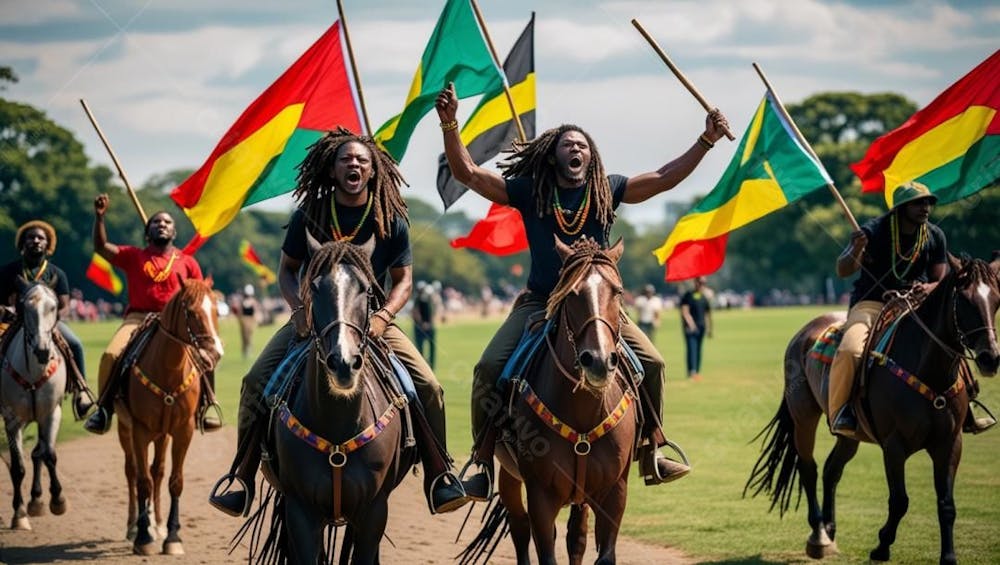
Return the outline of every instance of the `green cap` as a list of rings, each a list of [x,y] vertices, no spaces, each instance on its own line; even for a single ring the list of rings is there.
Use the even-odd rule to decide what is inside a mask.
[[[892,211],[907,203],[926,198],[931,199],[933,204],[937,203],[938,197],[933,194],[926,185],[915,181],[911,181],[901,185],[894,189],[892,201]]]

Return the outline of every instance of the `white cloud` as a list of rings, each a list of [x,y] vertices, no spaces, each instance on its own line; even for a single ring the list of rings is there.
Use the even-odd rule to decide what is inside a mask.
[[[82,14],[80,3],[72,0],[33,0],[30,7],[25,6],[26,3],[13,0],[6,0],[0,3],[0,22],[15,22],[20,25],[30,25],[68,19]]]

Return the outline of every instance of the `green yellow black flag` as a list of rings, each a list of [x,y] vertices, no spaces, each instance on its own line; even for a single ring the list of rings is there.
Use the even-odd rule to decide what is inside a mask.
[[[510,146],[511,142],[519,136],[503,88],[485,94],[462,130],[461,137],[475,163],[482,165]],[[503,66],[515,105],[528,139],[535,137],[535,109],[536,105],[533,43],[534,13],[531,19],[511,49]],[[439,167],[437,180],[438,190],[446,210],[468,189],[452,177],[445,157],[442,153],[439,158]]]

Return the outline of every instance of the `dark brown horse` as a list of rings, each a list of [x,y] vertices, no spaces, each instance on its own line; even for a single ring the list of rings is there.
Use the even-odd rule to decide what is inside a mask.
[[[941,537],[940,563],[956,563],[952,531],[956,515],[953,493],[954,481],[962,450],[962,425],[968,409],[968,393],[958,369],[964,357],[973,360],[984,375],[994,376],[1000,363],[994,320],[1000,303],[998,283],[999,260],[989,264],[981,260],[951,260],[951,271],[919,306],[906,313],[898,324],[894,338],[882,361],[870,366],[861,399],[854,401],[863,436],[881,445],[889,490],[888,519],[879,532],[879,544],[869,555],[873,561],[888,561],[899,522],[907,511],[908,501],[903,470],[908,456],[925,449],[932,458]],[[766,444],[747,484],[747,490],[769,493],[782,515],[790,504],[797,474],[808,501],[808,521],[812,530],[806,546],[808,556],[816,558],[836,552],[835,491],[844,467],[855,455],[859,441],[839,436],[825,464],[823,474],[823,503],[821,508],[816,491],[817,467],[813,454],[815,432],[821,416],[827,411],[827,370],[814,362],[806,362],[809,350],[829,325],[843,321],[843,316],[826,315],[811,321],[793,337],[786,351],[784,398],[777,414],[764,432]]]
[[[388,497],[415,461],[415,450],[403,447],[406,398],[399,390],[390,369],[384,342],[373,342],[367,337],[368,325],[374,303],[383,299],[371,269],[370,255],[374,247],[374,239],[363,248],[343,242],[329,242],[313,251],[309,270],[302,279],[301,296],[309,314],[311,343],[303,369],[290,377],[298,384],[287,399],[278,400],[272,416],[272,434],[266,450],[273,455],[264,461],[265,475],[281,493],[275,512],[278,532],[271,538],[278,540],[256,557],[267,562],[318,563],[331,548],[324,548],[323,531],[328,526],[347,525],[344,543],[341,548],[341,563],[377,563],[388,514]]]
[[[130,380],[124,402],[119,403],[119,440],[125,453],[125,469],[129,492],[129,535],[131,540],[133,524],[136,529],[133,549],[135,553],[147,555],[157,552],[150,528],[150,499],[153,499],[157,525],[161,524],[160,487],[164,473],[167,442],[171,439],[171,471],[168,484],[171,501],[166,534],[162,547],[163,554],[184,554],[180,536],[179,501],[183,488],[183,464],[196,426],[195,417],[203,374],[213,370],[224,352],[218,332],[218,312],[210,281],[188,279],[164,308],[148,341],[139,353],[133,366],[124,368],[129,372]],[[154,446],[154,461],[149,465],[148,448],[151,442]]]
[[[508,431],[498,439],[496,453],[501,465],[499,473],[499,491],[519,563],[530,563],[529,542],[533,540],[540,564],[555,563],[555,520],[562,506],[571,505],[566,544],[571,563],[581,563],[587,542],[588,508],[594,508],[598,563],[614,563],[619,526],[626,506],[627,482],[637,431],[637,396],[622,367],[626,362],[620,350],[621,298],[624,289],[617,265],[624,248],[620,241],[609,250],[601,250],[593,240],[579,239],[571,249],[556,238],[556,247],[563,262],[559,281],[548,302],[547,318],[557,320],[557,327],[547,339],[547,352],[513,384],[516,398],[512,399]],[[522,482],[527,496],[527,510],[522,503]]]

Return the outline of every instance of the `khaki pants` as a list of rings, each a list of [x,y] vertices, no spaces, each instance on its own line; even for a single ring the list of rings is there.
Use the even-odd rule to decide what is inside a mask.
[[[876,301],[861,301],[851,308],[843,328],[843,337],[831,364],[828,389],[828,415],[831,422],[835,419],[840,410],[850,399],[856,373],[861,363],[861,358],[871,328],[883,307],[883,303]]]
[[[545,310],[546,300],[533,293],[525,292],[516,301],[511,312],[488,344],[474,369],[471,413],[474,437],[497,415],[496,411],[505,408],[504,399],[494,398],[497,394],[495,386],[506,364],[520,340],[525,328],[525,323],[529,316]],[[648,394],[656,412],[656,420],[647,415],[643,426],[642,435],[648,438],[662,419],[662,402],[665,362],[648,337],[631,321],[621,325],[622,338],[634,351],[642,364],[645,374],[642,385]]]
[[[98,375],[98,383],[99,397],[103,394],[115,364],[130,340],[132,335],[146,317],[148,313],[132,312],[127,315],[112,337],[100,359]]]

